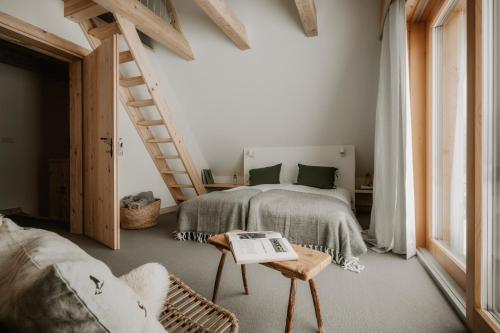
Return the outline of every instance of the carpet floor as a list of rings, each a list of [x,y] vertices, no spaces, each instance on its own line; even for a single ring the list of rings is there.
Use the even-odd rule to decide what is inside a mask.
[[[360,259],[366,269],[359,274],[346,271],[333,264],[328,267],[317,277],[318,289],[326,332],[423,332],[455,333],[468,331],[416,258],[405,260],[393,254],[378,254],[370,251]],[[58,225],[51,226],[46,222],[41,222],[44,227],[55,231],[72,240],[93,256],[107,263],[116,275],[120,275],[142,264],[149,262],[159,262],[201,294],[210,299],[220,254],[216,249],[209,245],[192,242],[180,242],[173,239],[172,234],[176,225],[175,215],[169,214],[161,216],[159,225],[153,228],[139,231],[121,230],[121,250],[113,251],[85,237],[70,234]],[[239,320],[240,332],[284,332],[290,281],[277,272],[260,265],[251,265],[247,267],[250,295],[244,295],[239,267],[228,257],[222,276],[217,303],[236,314]],[[316,321],[308,284],[298,280],[296,313],[293,332],[316,332]],[[31,226],[40,226],[30,221]]]

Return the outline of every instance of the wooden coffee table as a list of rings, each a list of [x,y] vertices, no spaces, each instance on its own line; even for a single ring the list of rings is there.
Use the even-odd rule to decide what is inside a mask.
[[[278,271],[286,277],[290,279],[290,291],[288,304],[287,317],[285,332],[292,332],[293,328],[294,310],[296,295],[296,279],[308,281],[310,288],[313,301],[319,332],[323,333],[323,324],[317,288],[315,278],[323,269],[329,265],[332,259],[328,254],[296,245],[292,245],[299,256],[299,260],[264,263],[260,264]],[[229,244],[224,234],[220,234],[209,237],[208,243],[214,245],[221,253],[218,269],[214,286],[212,300],[215,304],[221,276],[227,254],[231,252]],[[242,276],[245,293],[249,295],[249,290],[246,277],[246,265],[241,265]]]

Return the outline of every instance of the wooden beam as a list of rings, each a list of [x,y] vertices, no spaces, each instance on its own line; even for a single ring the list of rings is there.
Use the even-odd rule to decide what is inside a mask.
[[[108,12],[106,9],[101,6],[90,0],[64,0],[64,16],[69,19],[77,23],[99,16]]]
[[[295,2],[303,27],[305,34],[309,37],[313,37],[318,35],[317,14],[316,8],[314,0],[295,0]]]
[[[226,0],[194,0],[195,2],[212,20],[242,51],[250,48],[245,27],[228,5]]]
[[[183,32],[180,23],[179,18],[171,0],[164,0],[166,10],[170,18],[170,24],[178,31],[182,34]]]
[[[28,48],[33,50],[70,63],[81,59],[91,51],[67,40],[39,28],[5,13],[0,11],[0,38]]]
[[[95,49],[101,45],[101,41],[97,38],[93,36],[91,36],[88,32],[92,29],[96,27],[94,23],[89,19],[90,20],[86,20],[79,23],[81,29],[88,41],[92,49]]]
[[[193,60],[194,56],[189,43],[182,33],[178,31],[173,27],[136,0],[94,0],[94,1],[114,14],[118,14],[130,21],[136,28],[145,34],[171,50],[186,60]]]
[[[112,22],[92,29],[87,32],[92,36],[97,38],[101,40],[107,39],[108,38],[115,34],[120,34],[120,30],[117,23],[116,22]]]

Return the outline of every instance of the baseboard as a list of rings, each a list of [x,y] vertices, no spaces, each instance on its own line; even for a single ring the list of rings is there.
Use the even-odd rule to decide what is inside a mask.
[[[175,212],[177,211],[178,207],[178,205],[174,205],[172,206],[164,207],[160,209],[160,213],[161,215],[170,213]]]
[[[423,248],[417,248],[417,256],[423,266],[437,285],[454,309],[462,321],[467,325],[466,316],[466,308],[465,293],[444,269],[439,264],[432,256],[430,252]]]

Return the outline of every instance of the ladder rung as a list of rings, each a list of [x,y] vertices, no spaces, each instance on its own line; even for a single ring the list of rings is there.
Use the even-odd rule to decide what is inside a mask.
[[[164,124],[162,120],[145,120],[141,121],[138,121],[136,124],[139,126],[153,126],[162,125]]]
[[[140,107],[151,106],[155,105],[155,104],[153,99],[147,99],[143,100],[136,100],[127,102],[127,105],[133,107]]]
[[[172,184],[174,185],[169,185],[169,187],[176,188],[191,188],[195,187],[191,184]]]
[[[173,142],[173,139],[169,138],[154,138],[152,139],[146,139],[147,143],[169,143]]]
[[[164,174],[187,174],[187,171],[183,170],[166,170],[161,172]],[[190,185],[186,187],[192,187],[192,185],[186,184],[188,185]],[[174,187],[180,187],[178,186],[171,186]],[[179,185],[178,183],[177,185]]]
[[[103,40],[115,34],[119,34],[120,32],[119,26],[116,22],[112,22],[105,25],[94,28],[89,30],[88,33],[93,36],[101,40]]]
[[[181,158],[177,155],[158,155],[156,156],[155,157],[155,158],[160,159],[177,159]]]
[[[124,87],[129,87],[141,85],[145,83],[144,80],[145,79],[141,76],[137,76],[133,77],[121,79],[120,80],[120,85]]]
[[[129,51],[122,51],[124,52],[120,52],[119,57],[119,62],[120,64],[129,62],[134,61],[134,59],[131,52]]]
[[[176,195],[175,200],[180,201],[186,201],[190,199],[191,198],[186,196],[180,195],[178,196],[177,197]]]

